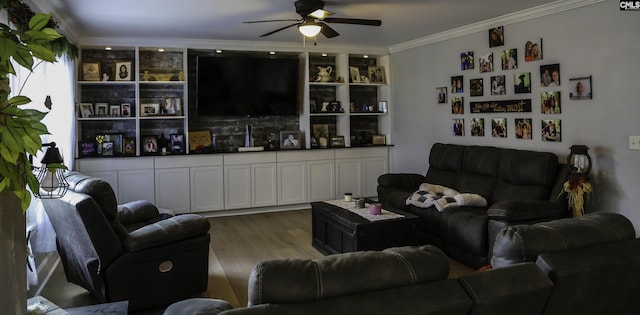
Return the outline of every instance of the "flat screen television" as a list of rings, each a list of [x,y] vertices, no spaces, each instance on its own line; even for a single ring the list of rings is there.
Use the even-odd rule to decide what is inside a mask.
[[[202,116],[252,116],[297,115],[298,111],[299,62],[297,57],[283,58],[266,58],[255,56],[231,56],[227,57],[197,56],[197,115]]]

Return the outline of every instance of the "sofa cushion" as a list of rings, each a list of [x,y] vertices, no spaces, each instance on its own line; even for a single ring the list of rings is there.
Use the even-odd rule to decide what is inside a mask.
[[[462,169],[457,181],[453,188],[462,193],[472,193],[479,194],[490,203],[494,189],[498,174],[498,165],[501,149],[493,147],[479,146],[468,146],[464,152],[462,163]]]
[[[568,218],[530,225],[519,225],[509,226],[501,230],[498,234],[495,241],[491,263],[494,267],[498,267],[526,261],[534,262],[540,254],[564,251],[594,245],[635,238],[635,230],[631,222],[621,214],[613,213],[592,213],[578,218]]]
[[[117,215],[117,208],[118,206],[115,194],[109,183],[99,178],[93,177],[77,172],[65,172],[65,178],[70,185],[69,190],[88,195],[92,197],[100,207],[106,218],[110,222],[116,219]]]
[[[549,277],[554,284],[551,295],[546,305],[545,314],[637,314],[640,309],[640,282],[636,281],[640,278],[640,239],[633,239],[560,252],[555,253],[541,254],[536,261],[536,265]]]
[[[417,284],[418,283],[447,279],[449,269],[449,262],[447,256],[440,250],[433,246],[428,245],[420,247],[404,247],[390,248],[383,251],[367,251],[328,256],[317,260],[299,259],[285,259],[264,261],[255,266],[249,277],[248,300],[248,306],[269,303],[289,303],[320,300],[325,298]]]
[[[447,187],[454,187],[456,183],[458,175],[462,166],[462,159],[466,146],[450,144],[435,143],[431,149],[429,157],[429,168],[425,178],[425,182],[441,185]]]
[[[493,202],[497,202],[505,200],[548,200],[551,189],[555,183],[558,164],[558,157],[551,153],[509,149],[503,149],[499,158],[498,180],[494,190],[492,198]]]

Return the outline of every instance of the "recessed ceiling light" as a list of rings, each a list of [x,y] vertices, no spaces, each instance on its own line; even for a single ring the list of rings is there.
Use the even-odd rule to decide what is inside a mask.
[[[106,49],[104,50],[111,51],[112,49],[112,47],[108,46],[104,48]]]
[[[274,55],[277,53],[274,51],[270,51],[269,53],[270,55]]]
[[[163,52],[166,50],[164,48],[160,48],[159,47],[158,52]]]
[[[217,49],[216,52],[217,53],[219,54],[223,52],[221,49]]]
[[[322,53],[322,57],[327,57],[328,56],[327,53]]]
[[[369,56],[368,55],[364,55],[363,58],[369,58]]]

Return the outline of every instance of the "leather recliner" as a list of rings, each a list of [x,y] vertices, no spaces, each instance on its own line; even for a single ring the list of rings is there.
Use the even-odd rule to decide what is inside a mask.
[[[148,201],[136,201],[121,205],[117,204],[115,195],[110,185],[104,180],[75,172],[66,172],[65,177],[70,186],[66,194],[60,199],[42,199],[43,205],[56,233],[58,251],[63,265],[67,280],[86,289],[101,302],[128,301],[130,310],[134,310],[163,305],[201,293],[207,289],[209,246],[210,236],[208,232],[210,226],[208,220],[198,215],[188,214],[169,217],[161,215],[156,207]]]

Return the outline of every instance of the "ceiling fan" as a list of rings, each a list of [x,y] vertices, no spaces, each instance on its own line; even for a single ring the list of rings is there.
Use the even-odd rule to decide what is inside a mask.
[[[265,37],[286,29],[296,26],[302,34],[308,37],[313,37],[321,32],[325,37],[330,38],[336,37],[340,34],[325,23],[350,24],[372,26],[379,26],[382,24],[381,20],[348,18],[340,18],[328,17],[334,13],[323,9],[326,1],[320,0],[298,0],[294,2],[296,13],[300,15],[301,19],[281,19],[271,20],[249,21],[243,23],[256,23],[275,22],[294,21],[295,23],[285,26],[259,36]]]

